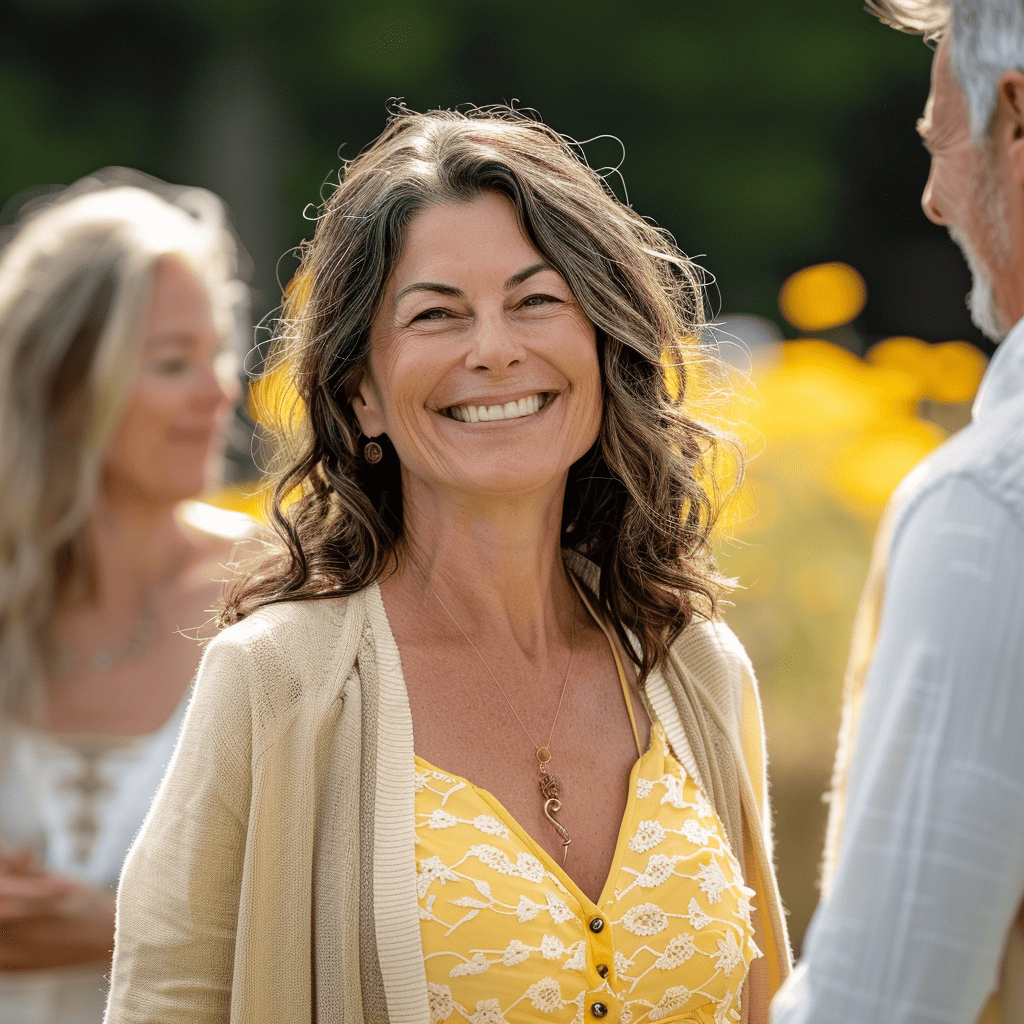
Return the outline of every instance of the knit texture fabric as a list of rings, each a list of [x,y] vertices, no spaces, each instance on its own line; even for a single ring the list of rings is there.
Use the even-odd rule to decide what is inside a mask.
[[[304,1021],[421,1024],[430,1020],[417,907],[415,867],[415,771],[412,722],[398,651],[376,585],[346,599],[292,602],[265,607],[220,634],[207,648],[174,758],[122,874],[107,1024]],[[664,675],[651,676],[647,693],[674,749],[681,746],[696,759],[700,780],[724,824],[745,873],[770,940],[766,949],[772,992],[790,968],[784,923],[772,872],[764,768],[763,730],[753,674],[738,642],[723,625],[701,622],[687,628]]]

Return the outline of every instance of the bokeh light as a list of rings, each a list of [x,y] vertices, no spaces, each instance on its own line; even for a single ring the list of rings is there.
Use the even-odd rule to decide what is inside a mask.
[[[962,404],[970,402],[976,393],[987,363],[985,356],[974,346],[964,341],[953,341],[932,345],[913,337],[890,337],[873,346],[865,356],[865,361],[873,366],[894,368],[917,380],[920,397],[943,403]]]
[[[266,371],[250,384],[246,405],[247,411],[254,421],[266,429],[294,434],[298,429],[305,415],[305,407],[302,399],[295,387],[292,365],[285,361]]]
[[[857,270],[845,263],[829,262],[808,267],[794,273],[781,286],[779,303],[781,312],[787,321],[799,330],[813,332],[826,330],[848,324],[858,316],[866,303],[867,289],[863,278]]]

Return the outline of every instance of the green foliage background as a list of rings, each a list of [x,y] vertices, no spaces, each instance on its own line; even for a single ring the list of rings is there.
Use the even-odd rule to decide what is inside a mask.
[[[105,163],[133,165],[165,178],[207,185],[227,197],[255,261],[263,311],[276,303],[273,267],[279,256],[311,229],[301,213],[337,171],[339,154],[351,157],[383,127],[388,97],[401,96],[414,108],[509,101],[536,108],[556,128],[581,140],[612,134],[586,147],[593,165],[621,165],[632,203],[669,229],[720,281],[720,309],[778,317],[775,300],[779,283],[792,270],[821,258],[846,258],[865,273],[872,287],[866,334],[916,333],[931,337],[973,336],[959,302],[967,281],[943,234],[925,224],[915,204],[927,162],[911,131],[926,94],[930,55],[920,41],[888,30],[864,13],[857,0],[749,0],[555,3],[525,0],[511,6],[455,0],[355,4],[307,0],[120,0],[6,0],[4,53],[0,73],[0,196],[46,182],[67,182]],[[921,301],[918,316],[899,299],[899,322],[885,322],[893,260],[916,249],[964,284],[937,325]]]

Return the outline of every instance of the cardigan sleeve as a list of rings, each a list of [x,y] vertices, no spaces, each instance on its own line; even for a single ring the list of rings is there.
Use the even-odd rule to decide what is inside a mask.
[[[239,643],[223,633],[211,643],[202,662],[176,751],[151,809],[129,853],[119,885],[112,977],[105,1024],[141,1024],[147,1022],[202,1024],[229,1020],[236,926],[251,794],[252,713],[250,707],[251,658]]]
[[[752,664],[745,650],[732,632],[727,630],[729,640],[725,641],[735,647],[735,657],[740,680],[740,689],[738,715],[739,719],[739,737],[745,765],[757,803],[766,855],[769,862],[774,862],[772,819],[768,786],[766,736],[759,690]]]

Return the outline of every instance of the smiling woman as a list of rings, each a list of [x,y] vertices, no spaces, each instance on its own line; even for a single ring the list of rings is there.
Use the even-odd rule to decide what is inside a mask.
[[[113,890],[127,849],[145,814],[173,747],[200,652],[197,636],[179,633],[202,625],[217,598],[231,550],[247,525],[190,501],[204,489],[236,382],[219,374],[237,343],[238,313],[246,294],[234,271],[235,249],[217,198],[201,190],[176,189],[124,169],[109,169],[79,183],[18,219],[0,256],[0,947],[0,1024],[96,1024],[102,1012],[113,932]],[[173,203],[152,191],[157,187],[178,194]]]
[[[686,340],[699,332],[704,308],[699,272],[666,235],[618,202],[570,143],[541,123],[501,107],[464,113],[399,111],[380,138],[352,162],[322,210],[280,322],[268,373],[287,368],[304,410],[281,425],[274,517],[283,545],[234,588],[225,617],[234,623],[211,644],[197,680],[197,696],[164,788],[128,860],[121,891],[109,1023],[183,1015],[190,1020],[449,1021],[760,1021],[789,964],[784,925],[773,875],[757,684],[741,647],[715,613],[720,581],[707,542],[717,511],[711,483],[718,436],[686,413]],[[669,389],[663,363],[679,371]]]

